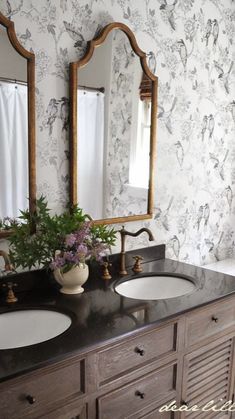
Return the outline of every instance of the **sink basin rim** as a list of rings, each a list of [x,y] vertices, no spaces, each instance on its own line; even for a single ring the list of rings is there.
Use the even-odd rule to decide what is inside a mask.
[[[169,276],[173,277],[172,276],[188,280],[192,282],[195,286],[196,287],[198,287],[198,283],[197,279],[191,276],[181,273],[168,272],[164,271],[165,272],[161,272],[157,271],[159,272],[142,272],[138,274],[134,273],[129,275],[123,276],[115,281],[112,285],[113,290],[115,290],[115,287],[120,284],[124,282],[130,281],[135,279],[142,278],[151,277],[164,276],[168,277]]]
[[[136,300],[149,301],[154,301],[171,300],[175,298],[184,297],[191,294],[196,292],[198,290],[199,286],[198,281],[194,278],[185,274],[168,272],[143,272],[139,274],[131,276],[126,276],[119,279],[112,284],[112,290],[117,294],[120,296]],[[118,286],[127,282],[131,283],[132,280],[136,280],[137,279],[154,277],[155,278],[159,276],[160,277],[173,277],[181,279],[184,279],[190,282],[194,285],[194,289],[183,294],[182,295],[166,297],[162,298],[141,298],[127,296],[123,295],[116,290]]]
[[[8,350],[31,347],[37,345],[47,342],[51,341],[63,335],[69,331],[73,324],[75,317],[74,313],[69,310],[63,308],[47,306],[33,306],[23,307],[25,306],[17,307],[12,307],[8,310],[0,311],[0,318],[5,315],[5,322],[10,320],[14,322],[14,314],[25,313],[25,315],[28,311],[31,315],[36,314],[37,317],[38,312],[43,312],[43,317],[48,312],[50,317],[49,321],[58,321],[64,320],[64,324],[61,328],[56,330],[52,328],[46,331],[47,337],[42,339],[39,337],[34,337],[35,341],[28,339],[27,344],[13,343],[10,339],[10,343],[0,344],[0,350]],[[22,327],[26,326],[25,325],[24,314],[23,314]],[[53,319],[53,312],[55,315],[54,320]],[[18,329],[16,333],[16,338],[18,338],[17,335]],[[46,333],[44,329],[42,334]],[[40,336],[40,330],[38,335]],[[14,332],[12,336],[15,336]],[[7,317],[9,318],[7,321]]]

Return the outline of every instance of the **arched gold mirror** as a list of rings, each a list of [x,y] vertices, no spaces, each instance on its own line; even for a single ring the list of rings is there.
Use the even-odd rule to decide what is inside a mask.
[[[85,56],[77,62],[70,63],[70,199],[71,205],[78,205],[98,223],[108,224],[152,218],[154,187],[154,165],[156,157],[157,88],[157,78],[150,70],[147,63],[147,56],[138,46],[134,35],[128,27],[121,23],[111,23],[105,27],[95,39],[89,42]]]
[[[27,51],[19,42],[16,36],[13,22],[5,17],[0,12],[0,127],[0,238],[7,237],[10,233],[9,227],[10,225],[9,219],[16,219],[20,214],[20,210],[24,210],[29,209],[30,213],[34,212],[35,204],[36,189],[35,162],[35,56],[31,51]]]

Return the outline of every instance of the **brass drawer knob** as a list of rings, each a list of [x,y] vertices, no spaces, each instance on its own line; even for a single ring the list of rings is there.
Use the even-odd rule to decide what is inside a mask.
[[[135,395],[138,397],[141,397],[139,398],[144,399],[145,397],[145,393],[144,393],[140,391],[136,391]]]
[[[31,396],[32,395],[28,395],[27,394],[26,399],[29,403],[30,404],[34,404],[36,401],[35,397]]]
[[[213,315],[212,317],[212,321],[215,321],[213,322],[218,323],[218,319],[219,321],[218,317],[217,317]]]
[[[135,352],[141,356],[144,356],[145,352],[144,349],[142,349],[138,347],[136,347],[135,350]]]

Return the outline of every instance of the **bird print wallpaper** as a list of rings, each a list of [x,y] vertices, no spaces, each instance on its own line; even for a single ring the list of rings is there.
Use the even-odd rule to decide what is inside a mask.
[[[129,26],[134,33],[140,48],[146,52],[149,66],[158,77],[158,111],[157,152],[155,176],[155,199],[153,219],[146,222],[130,223],[127,227],[133,231],[144,225],[152,229],[155,239],[155,244],[166,243],[167,257],[200,265],[235,256],[235,77],[235,0],[32,0],[0,0],[0,11],[14,22],[19,41],[29,50],[33,50],[36,56],[37,168],[37,195],[46,194],[50,208],[59,213],[68,202],[69,168],[68,160],[69,136],[68,110],[69,100],[69,62],[78,60],[84,53],[88,40],[92,39],[103,26],[113,21],[120,21]],[[136,240],[128,239],[128,248],[150,245],[144,234]]]

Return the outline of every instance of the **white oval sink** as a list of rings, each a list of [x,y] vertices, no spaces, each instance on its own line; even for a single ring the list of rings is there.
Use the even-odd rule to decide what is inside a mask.
[[[9,349],[23,347],[46,341],[55,337],[61,334],[70,327],[72,320],[68,315],[56,311],[41,309],[43,310],[35,309],[31,309],[27,310],[21,310],[0,314],[0,349]]]
[[[173,298],[185,295],[191,293],[197,289],[193,282],[187,279],[181,277],[175,276],[159,275],[151,276],[141,277],[125,281],[121,283],[115,287],[115,291],[119,294],[126,297],[134,299],[149,300],[155,300]]]

